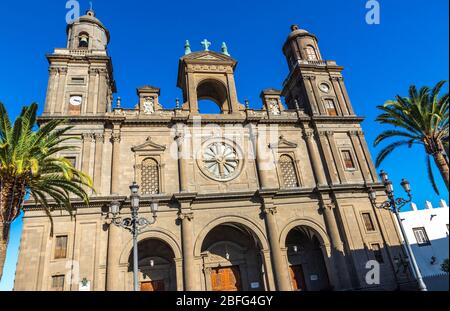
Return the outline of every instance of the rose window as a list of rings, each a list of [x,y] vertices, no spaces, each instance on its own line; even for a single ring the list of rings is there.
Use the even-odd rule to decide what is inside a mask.
[[[227,180],[231,179],[237,175],[239,171],[240,162],[239,157],[237,152],[234,148],[227,144],[222,142],[216,142],[208,145],[203,152],[203,167],[205,172],[213,178],[219,180]]]

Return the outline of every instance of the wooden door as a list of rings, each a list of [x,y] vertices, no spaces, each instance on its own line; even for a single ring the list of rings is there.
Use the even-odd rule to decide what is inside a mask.
[[[235,266],[236,267],[218,268],[212,269],[211,273],[212,291],[241,291],[242,289],[239,267]]]
[[[290,272],[291,280],[293,287],[294,291],[307,291],[303,268],[300,264],[296,266],[290,266]]]
[[[141,291],[147,291],[152,292],[161,291],[165,291],[165,284],[164,280],[159,280],[157,281],[141,282]]]

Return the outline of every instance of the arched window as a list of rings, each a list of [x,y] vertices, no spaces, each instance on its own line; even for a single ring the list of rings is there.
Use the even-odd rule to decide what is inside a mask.
[[[295,188],[299,187],[299,182],[294,161],[289,155],[281,155],[279,160],[279,164],[281,176],[282,186],[284,188]]]
[[[318,60],[318,57],[315,49],[312,45],[308,45],[306,48],[306,53],[308,60]]]
[[[85,33],[80,33],[79,38],[79,42],[78,47],[81,48],[88,48],[89,46],[89,34]]]
[[[209,80],[201,81],[197,88],[197,96],[200,113],[210,114],[211,113],[229,113],[230,108],[229,107],[227,90],[223,83],[217,80]],[[210,106],[215,104],[218,108]]]
[[[142,185],[141,193],[144,195],[160,194],[160,179],[159,166],[156,160],[151,158],[147,158],[142,162],[141,181],[141,187]]]

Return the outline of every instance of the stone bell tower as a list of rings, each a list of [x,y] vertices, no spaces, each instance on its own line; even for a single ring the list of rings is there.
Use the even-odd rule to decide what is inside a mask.
[[[318,40],[316,36],[303,29],[299,29],[298,25],[293,25],[290,33],[283,47],[283,52],[287,60],[290,71],[289,77],[285,80],[282,95],[285,96],[287,105],[291,109],[295,109],[299,108],[309,115],[318,116],[353,116],[354,114],[343,80],[342,73],[343,67],[337,65],[335,61],[328,61],[323,59],[318,45]]]
[[[49,71],[50,75],[48,85],[44,116],[76,116],[101,115],[111,111],[112,96],[116,89],[113,73],[112,61],[107,52],[107,48],[110,38],[109,30],[96,18],[94,10],[89,10],[86,14],[73,23],[67,26],[67,47],[55,49],[54,53],[46,56],[50,64]]]
[[[223,114],[239,114],[245,110],[244,106],[238,102],[234,77],[234,73],[237,63],[237,61],[230,57],[227,51],[223,49],[222,53],[213,52],[208,49],[210,43],[206,39],[203,43],[206,50],[199,52],[190,52],[190,47],[187,51],[185,56],[181,58],[179,63],[178,80],[177,86],[182,89],[184,103],[182,109],[188,111],[192,114],[199,114],[198,101],[204,99],[210,100],[217,104],[221,110]]]

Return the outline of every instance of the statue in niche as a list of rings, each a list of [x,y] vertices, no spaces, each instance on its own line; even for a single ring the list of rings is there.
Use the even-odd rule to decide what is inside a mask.
[[[273,115],[280,115],[281,113],[280,107],[278,101],[279,100],[274,99],[270,99],[268,100],[269,112]]]
[[[155,101],[153,97],[148,97],[144,99],[143,108],[144,113],[148,115],[156,113],[155,112]]]

